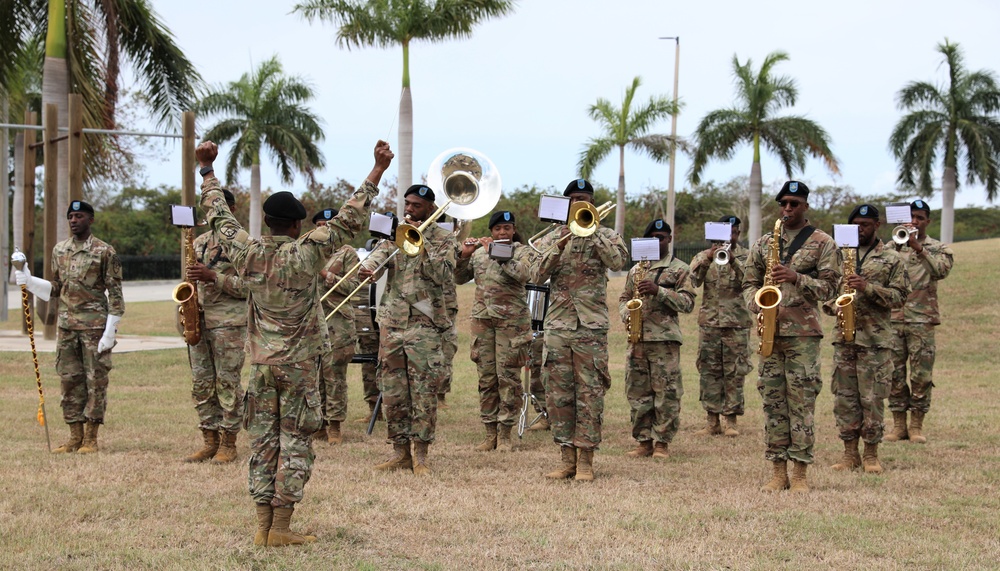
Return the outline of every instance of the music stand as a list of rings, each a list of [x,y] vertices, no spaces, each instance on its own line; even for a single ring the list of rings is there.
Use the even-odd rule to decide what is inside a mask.
[[[379,332],[379,327],[376,320],[377,308],[377,282],[373,282],[369,284],[368,305],[357,305],[360,310],[368,309],[368,313],[371,323],[370,331],[374,332],[377,336]],[[352,357],[351,364],[365,364],[372,363],[378,365],[378,353],[370,353],[368,354],[356,354]],[[373,432],[375,424],[382,401],[382,394],[380,392],[369,420],[366,434],[370,436]]]
[[[538,406],[539,401],[531,392],[531,369],[533,365],[529,346],[529,357],[524,368],[524,373],[522,405],[518,421],[518,437],[523,438],[523,432],[543,418],[548,418],[547,412],[543,406]],[[527,300],[531,317],[532,342],[544,334],[544,321],[549,303],[550,289],[548,285],[526,284]],[[527,420],[527,413],[529,405],[542,409],[529,423]]]

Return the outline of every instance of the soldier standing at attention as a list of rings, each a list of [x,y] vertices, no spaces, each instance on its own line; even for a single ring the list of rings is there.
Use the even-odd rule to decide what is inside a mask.
[[[382,298],[377,318],[381,334],[378,379],[382,391],[389,443],[393,445],[394,454],[389,460],[375,466],[376,470],[412,470],[415,475],[430,475],[430,469],[427,461],[428,449],[435,436],[437,411],[437,395],[443,372],[442,337],[452,325],[444,293],[447,282],[454,282],[455,244],[452,234],[436,224],[429,224],[423,233],[424,247],[421,253],[412,257],[400,252],[393,260],[395,268],[386,291]],[[412,185],[404,194],[406,216],[412,224],[419,224],[434,213],[434,191],[424,185]],[[384,242],[365,259],[359,274],[363,280],[396,249],[392,243]]]
[[[111,350],[115,343],[117,328],[125,309],[121,286],[122,270],[120,261],[113,247],[92,235],[91,228],[94,218],[94,207],[83,201],[72,201],[66,213],[72,237],[60,242],[52,249],[52,281],[32,276],[27,265],[15,273],[16,283],[44,301],[58,297],[58,332],[56,354],[56,369],[61,381],[61,403],[64,421],[70,426],[71,436],[67,442],[52,452],[57,453],[98,453],[98,428],[104,423],[109,373],[112,368]]]
[[[215,464],[228,463],[237,459],[236,442],[243,418],[244,393],[241,384],[241,374],[245,358],[247,311],[247,288],[227,256],[223,245],[215,231],[208,231],[194,240],[193,249],[198,261],[187,269],[187,279],[196,284],[199,304],[201,308],[201,338],[198,344],[187,347],[193,380],[192,396],[204,442],[202,449],[187,457],[186,462],[199,462],[210,460]],[[235,210],[235,197],[228,189],[221,189],[230,211]]]
[[[453,325],[442,332],[443,373],[437,391],[438,409],[443,410],[449,408],[446,399],[447,393],[451,392],[451,387],[453,375],[453,361],[458,348],[457,315],[459,311],[455,279],[451,279],[442,284],[444,292],[448,316]],[[456,260],[463,245],[458,240],[458,233],[452,233],[452,246],[454,250],[454,256]]]
[[[806,217],[809,188],[799,181],[787,181],[775,197],[781,206],[780,215],[785,218],[779,243],[772,243],[773,233],[769,231],[753,244],[745,270],[743,288],[745,302],[752,313],[759,313],[754,294],[764,285],[768,254],[776,247],[780,260],[772,269],[772,277],[783,295],[777,313],[776,328],[772,355],[760,359],[758,389],[762,398],[765,417],[766,447],[765,458],[773,464],[773,476],[761,491],[779,491],[791,487],[792,492],[808,492],[807,467],[813,460],[815,399],[822,386],[819,368],[820,341],[823,333],[819,318],[818,304],[834,297],[840,273],[835,243],[829,235],[808,225]],[[793,472],[790,484],[787,473],[787,460],[793,460]]]
[[[607,272],[622,270],[628,255],[623,239],[614,231],[603,226],[587,237],[569,236],[569,227],[561,229],[560,238],[568,237],[538,259],[533,284],[551,280],[550,306],[544,324],[545,353],[543,359],[543,381],[554,441],[560,447],[561,467],[545,475],[551,479],[594,480],[593,455],[601,441],[601,427],[605,393],[611,385],[608,363],[607,335],[609,324],[607,301]],[[572,201],[593,203],[594,189],[588,181],[580,179],[569,183],[564,192]]]
[[[324,428],[314,435],[314,439],[325,440],[332,445],[340,445],[343,439],[341,423],[346,420],[347,404],[347,369],[354,355],[356,339],[354,304],[347,303],[332,317],[327,321],[331,348],[321,359],[320,378],[320,387],[323,406]],[[355,248],[350,244],[344,244],[329,260],[320,273],[322,295],[339,281],[341,277],[359,261]],[[322,311],[325,317],[345,299],[358,285],[360,280],[355,273],[341,284],[323,303]],[[313,222],[317,228],[323,227],[340,213],[338,209],[330,208],[322,210],[313,216]]]
[[[891,318],[895,336],[892,352],[893,373],[889,397],[889,409],[893,414],[894,428],[883,440],[891,442],[908,439],[916,443],[926,443],[926,437],[923,433],[923,420],[931,405],[932,374],[936,351],[934,329],[940,322],[936,284],[947,277],[953,267],[953,253],[950,247],[927,235],[926,231],[931,221],[929,204],[919,199],[911,203],[912,227],[917,231],[910,233],[908,243],[896,247],[902,258],[910,279],[912,290],[903,307],[894,309]],[[907,411],[912,415],[907,429]],[[909,386],[907,382],[907,366],[909,366]]]
[[[753,321],[742,297],[742,280],[749,251],[739,244],[741,220],[736,216],[726,215],[718,221],[732,225],[727,264],[714,263],[715,256],[721,245],[717,244],[697,254],[691,264],[692,284],[703,287],[703,295],[699,318],[699,347],[696,365],[700,374],[700,401],[707,414],[707,426],[694,434],[698,435],[715,435],[723,433],[719,415],[726,418],[725,436],[738,437],[737,417],[744,414],[744,376],[752,370],[748,349],[749,329]]]
[[[842,327],[836,329],[834,344],[834,370],[831,387],[834,398],[834,413],[841,438],[844,442],[844,455],[840,462],[832,466],[832,470],[847,471],[863,466],[866,473],[881,473],[882,469],[877,456],[878,445],[882,440],[884,424],[883,398],[887,397],[891,375],[891,347],[894,334],[890,321],[891,309],[902,306],[909,292],[909,280],[899,255],[891,249],[885,247],[877,235],[880,224],[878,208],[868,204],[856,206],[848,218],[848,224],[856,223],[858,227],[858,244],[855,267],[849,275],[846,269],[841,279],[841,292],[844,283],[855,291],[853,301],[854,326],[853,341],[846,341]],[[837,303],[832,301],[823,305],[824,312],[834,316],[838,315]],[[863,461],[858,452],[859,438],[865,441]],[[843,265],[843,249],[840,260]]]
[[[681,399],[683,392],[679,352],[683,340],[678,317],[678,313],[691,313],[695,304],[695,293],[687,264],[670,255],[671,228],[663,219],[654,219],[646,228],[643,236],[659,239],[659,260],[644,268],[645,261],[634,265],[629,272],[619,302],[619,312],[623,322],[628,322],[630,312],[626,304],[638,294],[642,300],[642,339],[636,343],[630,343],[626,375],[626,396],[630,406],[633,438],[639,443],[635,449],[626,454],[631,457],[669,458],[668,446],[678,431],[680,424]],[[642,268],[646,276],[637,282],[637,272]]]
[[[475,299],[471,311],[471,332],[472,336],[471,359],[477,366],[479,377],[478,387],[481,419],[485,426],[487,435],[484,441],[475,448],[479,451],[512,451],[511,430],[517,420],[522,399],[520,369],[525,364],[531,337],[531,326],[524,286],[529,278],[533,258],[531,249],[519,243],[513,213],[508,211],[496,211],[489,219],[490,237],[465,241],[455,270],[455,282],[459,284],[476,279]],[[509,240],[514,248],[511,259],[499,260],[491,258],[488,252],[490,243],[495,240]]]
[[[380,141],[375,145],[375,165],[365,181],[326,227],[318,228],[300,236],[306,209],[289,191],[272,194],[263,204],[264,221],[272,233],[258,240],[250,237],[229,211],[212,166],[219,148],[208,140],[197,147],[196,154],[202,177],[202,207],[213,230],[219,234],[229,257],[249,290],[248,341],[251,363],[245,424],[250,438],[249,491],[255,503],[258,522],[253,544],[273,546],[294,545],[315,541],[315,537],[298,534],[289,528],[295,504],[302,500],[304,486],[310,478],[314,456],[310,437],[323,425],[319,383],[319,359],[329,348],[327,325],[318,303],[319,273],[332,255],[359,232],[379,183],[393,156],[387,143]]]

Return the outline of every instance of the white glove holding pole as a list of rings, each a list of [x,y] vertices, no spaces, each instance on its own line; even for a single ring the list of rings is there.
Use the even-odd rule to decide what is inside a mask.
[[[15,251],[11,258],[12,262],[15,267],[15,280],[18,286],[25,286],[28,291],[44,301],[49,301],[51,295],[52,283],[46,280],[32,276],[26,263],[26,257],[19,251]]]
[[[108,315],[107,321],[104,333],[101,338],[98,345],[98,352],[101,353],[111,350],[116,344],[116,340],[117,326],[121,319],[121,316]]]

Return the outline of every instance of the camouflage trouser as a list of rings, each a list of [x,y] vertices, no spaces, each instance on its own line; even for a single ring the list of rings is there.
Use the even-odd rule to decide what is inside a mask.
[[[438,390],[438,394],[443,394],[451,392],[451,388],[453,372],[453,360],[458,348],[458,340],[456,319],[458,312],[453,310],[449,312],[453,323],[452,327],[444,331],[442,337],[442,348],[444,376],[439,384]]]
[[[891,376],[891,357],[889,348],[863,347],[853,344],[834,343],[834,369],[831,386],[834,397],[834,413],[841,439],[847,441],[862,438],[868,445],[881,443],[884,427],[884,409],[883,402],[887,395]]]
[[[807,463],[813,462],[815,400],[822,387],[819,368],[820,337],[783,337],[775,336],[772,356],[760,359],[758,389],[762,399],[765,418],[766,459],[770,461],[791,460]]]
[[[546,394],[542,380],[542,367],[544,343],[543,335],[540,334],[533,338],[530,347],[528,364],[530,371],[530,382],[529,387],[530,393],[536,397],[535,409],[538,413],[545,411]]]
[[[744,414],[744,389],[745,375],[752,370],[748,347],[749,328],[728,328],[700,327],[699,344],[696,366],[700,374],[700,401],[707,412],[727,416]]]
[[[434,441],[436,425],[437,405],[437,396],[443,372],[442,333],[428,318],[411,316],[407,329],[383,328],[379,364],[379,384],[383,392],[383,409],[386,417],[389,443],[400,444],[413,440],[419,440],[430,443]]]
[[[679,429],[681,404],[683,389],[679,356],[680,344],[676,342],[653,341],[638,343],[630,346],[625,380],[626,396],[630,406],[633,438],[640,442],[652,440],[657,442],[670,443]]]
[[[377,369],[376,363],[362,363],[361,372],[363,387],[364,400],[372,406],[376,403],[380,391],[378,386],[376,373]],[[357,354],[378,354],[379,350],[379,338],[377,334],[367,334],[359,336],[356,351]]]
[[[202,336],[198,344],[187,348],[193,378],[192,397],[199,420],[199,429],[232,432],[238,432],[242,422],[244,394],[241,384],[241,374],[245,358],[246,326],[206,329],[202,319]]]
[[[323,411],[324,425],[334,421],[343,422],[346,418],[347,404],[347,369],[354,354],[354,344],[335,348],[322,356],[320,364],[320,379],[319,383]]]
[[[484,424],[495,423],[512,426],[518,417],[522,400],[522,387],[519,373],[527,358],[527,344],[530,338],[530,330],[526,325],[514,324],[511,320],[501,319],[471,319],[471,331],[473,338],[470,357],[477,366],[479,377],[478,387],[479,391],[481,419]]]
[[[603,329],[592,330],[581,327],[575,331],[546,331],[544,336],[545,348],[543,359],[543,383],[546,389],[547,404],[554,442],[562,446],[571,445],[584,450],[596,450],[601,440],[601,431],[605,394],[611,383],[608,365],[607,330]]]
[[[936,351],[934,326],[928,323],[909,323],[893,322],[895,333],[893,338],[892,357],[893,372],[889,397],[889,410],[893,412],[903,412],[910,410],[928,412],[931,404],[931,396],[933,385],[932,374]],[[909,387],[907,383],[907,365],[909,365]]]
[[[61,403],[64,421],[68,424],[86,422],[103,424],[107,401],[107,388],[109,380],[109,372],[112,368],[111,350],[99,355],[97,348],[104,329],[74,330],[59,328],[56,355],[56,371],[61,379]]]
[[[311,435],[322,427],[322,412],[318,376],[318,358],[306,361],[279,365],[252,364],[248,383],[244,424],[249,436],[251,456],[249,460],[248,483],[250,494],[257,505],[269,503],[275,507],[288,507],[302,500],[304,487],[310,477],[314,459]]]

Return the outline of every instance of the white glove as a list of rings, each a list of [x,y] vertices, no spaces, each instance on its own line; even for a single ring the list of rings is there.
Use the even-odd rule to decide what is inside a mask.
[[[101,353],[111,350],[116,344],[116,338],[117,326],[121,319],[121,316],[108,315],[105,331],[100,340],[98,346],[98,352]]]
[[[48,301],[50,298],[52,286],[51,282],[43,279],[32,276],[26,264],[19,270],[15,269],[15,280],[18,286],[23,285],[30,292],[43,301]],[[25,261],[23,260],[13,260],[12,256],[12,261]]]

